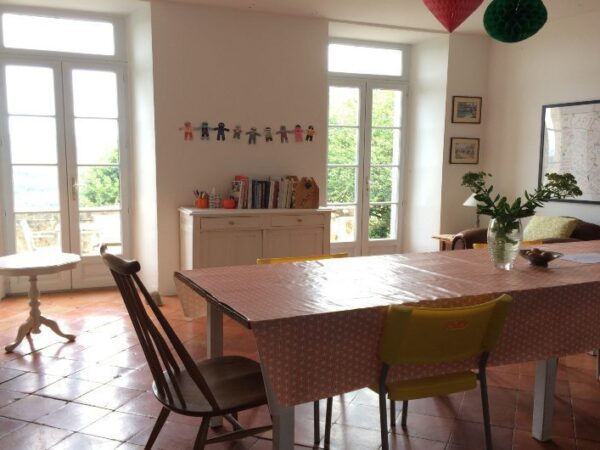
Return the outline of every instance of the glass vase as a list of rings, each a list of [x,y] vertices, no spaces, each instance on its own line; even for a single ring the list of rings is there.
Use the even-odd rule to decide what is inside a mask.
[[[512,220],[500,219],[496,218],[491,220],[489,223],[487,235],[488,251],[492,262],[496,268],[504,270],[511,270],[518,255],[522,238],[522,228],[520,219]]]

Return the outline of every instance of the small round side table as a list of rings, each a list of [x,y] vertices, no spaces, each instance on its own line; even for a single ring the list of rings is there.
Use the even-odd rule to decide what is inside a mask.
[[[63,333],[56,322],[41,315],[39,307],[39,301],[40,293],[37,286],[37,276],[51,274],[73,269],[81,260],[80,255],[65,253],[53,253],[37,252],[35,253],[23,253],[0,257],[0,275],[9,276],[27,276],[29,280],[30,316],[19,328],[15,341],[5,347],[6,352],[12,352],[29,333],[40,334],[40,326],[45,325],[58,335],[70,341],[75,341],[75,335]]]

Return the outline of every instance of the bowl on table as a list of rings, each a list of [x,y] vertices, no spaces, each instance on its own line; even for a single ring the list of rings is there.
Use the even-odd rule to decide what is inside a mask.
[[[547,267],[548,263],[554,260],[563,256],[563,254],[558,252],[548,251],[537,248],[531,248],[529,249],[521,249],[519,252],[521,256],[528,260],[531,265],[543,267]]]

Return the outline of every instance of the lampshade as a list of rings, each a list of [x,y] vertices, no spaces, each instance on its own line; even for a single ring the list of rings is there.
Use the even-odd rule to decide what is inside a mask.
[[[483,0],[423,0],[425,5],[443,26],[450,32],[454,31],[459,26],[483,3]]]
[[[519,42],[532,36],[538,32],[547,21],[547,12],[546,8],[541,0],[494,0],[487,8],[484,15],[484,26],[488,34],[493,38],[499,41],[507,43]]]
[[[470,207],[477,207],[478,203],[478,202],[475,198],[475,194],[473,193],[467,198],[463,204],[463,206]]]

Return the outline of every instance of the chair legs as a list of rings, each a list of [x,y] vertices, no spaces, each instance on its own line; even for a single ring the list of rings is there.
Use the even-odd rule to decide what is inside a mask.
[[[401,422],[401,427],[404,429],[408,428],[407,427],[407,421],[408,405],[408,401],[403,401],[402,415]]]
[[[332,415],[332,405],[333,401],[332,397],[328,397],[326,405],[326,422],[325,427],[324,448],[329,450],[330,442],[331,429]]]
[[[204,450],[206,442],[210,424],[210,418],[203,418],[194,445],[193,450]]]
[[[390,402],[390,426],[391,428],[395,428],[396,422],[396,403],[395,401],[390,399],[389,404]]]
[[[318,400],[313,403],[314,416],[313,421],[314,419],[314,446],[316,447],[319,445],[320,441],[320,401]]]
[[[479,378],[481,395],[483,415],[484,426],[485,440],[485,450],[492,450],[492,443],[491,428],[490,419],[489,404],[487,386],[487,382],[485,369],[479,371]]]
[[[170,409],[163,407],[157,419],[145,446],[145,450],[150,450],[154,444],[166,420],[170,413]]]
[[[380,392],[379,395],[380,422],[382,450],[389,450],[388,433],[387,419],[386,400],[386,396],[385,392]]]

